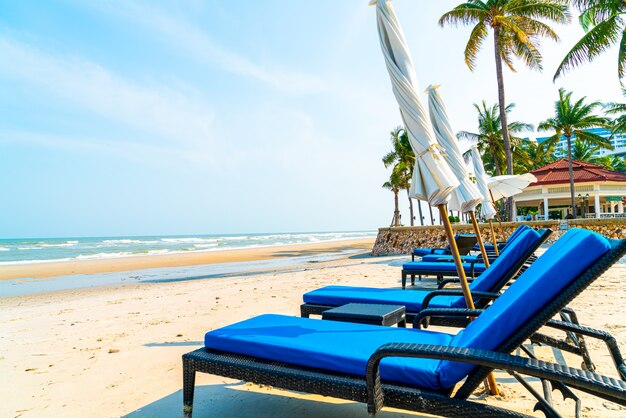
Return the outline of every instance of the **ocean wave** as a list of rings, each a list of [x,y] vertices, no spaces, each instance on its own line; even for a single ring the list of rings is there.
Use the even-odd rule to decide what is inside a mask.
[[[76,246],[77,243],[78,245],[78,241],[67,241],[64,243],[45,243],[43,242],[39,244],[42,247],[71,247]]]
[[[19,247],[16,249],[24,251],[33,250],[40,250],[44,249],[43,247],[39,246],[34,246],[30,247]]]
[[[212,238],[203,238],[189,237],[187,238],[162,238],[161,241],[166,243],[187,244],[194,244],[209,243],[218,242],[220,239]]]
[[[11,251],[11,249],[9,248],[4,247],[0,247],[0,251]]]
[[[111,240],[103,240],[102,242],[103,244],[114,245],[137,244],[150,243],[159,242],[157,241],[146,241],[131,239],[113,239]]]

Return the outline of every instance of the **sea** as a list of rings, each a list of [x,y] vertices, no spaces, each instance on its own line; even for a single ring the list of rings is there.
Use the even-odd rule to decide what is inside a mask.
[[[39,238],[19,239],[0,239],[0,265],[30,263],[37,263],[53,261],[68,261],[88,259],[100,259],[163,254],[169,254],[278,246],[283,245],[312,243],[376,237],[376,231],[346,231],[341,232],[312,232],[276,233],[185,235],[179,236],[140,236],[94,237]]]

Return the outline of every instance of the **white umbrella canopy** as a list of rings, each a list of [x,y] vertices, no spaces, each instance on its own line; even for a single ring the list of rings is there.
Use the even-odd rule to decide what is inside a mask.
[[[453,191],[448,205],[448,209],[460,211],[464,213],[471,212],[480,204],[483,199],[480,192],[475,184],[470,180],[466,166],[458,145],[458,141],[453,132],[447,112],[442,98],[439,92],[438,86],[431,85],[427,88],[430,119],[432,124],[436,139],[444,151],[444,158],[461,184]]]
[[[476,145],[472,146],[470,151],[474,172],[476,179],[476,184],[483,198],[481,209],[481,216],[489,220],[493,219],[497,213],[495,208],[493,205],[487,184],[487,177],[484,168],[482,158]]]
[[[537,181],[537,179],[531,172],[519,175],[504,175],[488,178],[487,183],[489,189],[492,195],[494,201],[504,198],[510,197],[521,193],[528,185]]]
[[[411,183],[410,196],[422,200],[427,200],[431,206],[446,204],[450,199],[450,194],[460,184],[442,155],[441,150],[432,133],[430,124],[424,108],[418,95],[419,88],[410,54],[401,28],[389,0],[380,0],[376,2],[376,10],[378,30],[381,47],[391,79],[393,92],[398,102],[406,131],[416,158],[413,177]]]

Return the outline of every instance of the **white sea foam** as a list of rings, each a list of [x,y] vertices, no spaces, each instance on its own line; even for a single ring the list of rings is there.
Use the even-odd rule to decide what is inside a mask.
[[[0,264],[16,264],[74,260],[111,258],[211,251],[209,252],[233,249],[245,249],[309,243],[325,242],[376,236],[375,230],[370,232],[337,232],[315,233],[271,233],[263,234],[216,236],[158,237],[136,237],[88,238],[79,240],[21,241],[12,240],[7,242],[0,241]],[[30,260],[23,260],[25,253]]]

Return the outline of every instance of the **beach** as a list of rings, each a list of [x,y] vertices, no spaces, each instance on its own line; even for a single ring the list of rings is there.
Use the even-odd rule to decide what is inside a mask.
[[[275,254],[304,254],[349,248],[358,251],[333,260],[201,280],[130,284],[0,298],[0,373],[3,377],[0,382],[0,416],[5,417],[179,417],[182,409],[182,372],[181,355],[202,346],[204,334],[210,330],[263,313],[274,313],[298,316],[303,293],[325,285],[338,284],[379,287],[400,287],[400,267],[407,257],[368,257],[370,241],[326,243],[325,249],[314,245],[260,249]],[[210,375],[198,374],[193,417],[219,416],[224,417],[367,417],[366,406],[333,398],[291,392]],[[572,303],[583,323],[612,332],[623,350],[626,337],[624,321],[626,296],[622,281],[626,274],[623,259]],[[479,392],[475,399],[531,414],[535,402],[509,374],[497,372],[496,377],[502,389],[502,396],[485,398]],[[624,416],[625,408],[576,391],[583,401],[583,416]],[[602,342],[587,339],[598,372],[611,376],[616,375],[611,359]],[[580,358],[541,347],[533,349],[539,357],[580,367]],[[574,403],[570,400],[563,402],[559,394],[554,392],[555,405],[567,416],[574,416]],[[385,408],[379,417],[405,417],[422,415]],[[434,287],[434,279],[424,279],[419,285]],[[541,387],[537,379],[530,379],[535,388]]]

